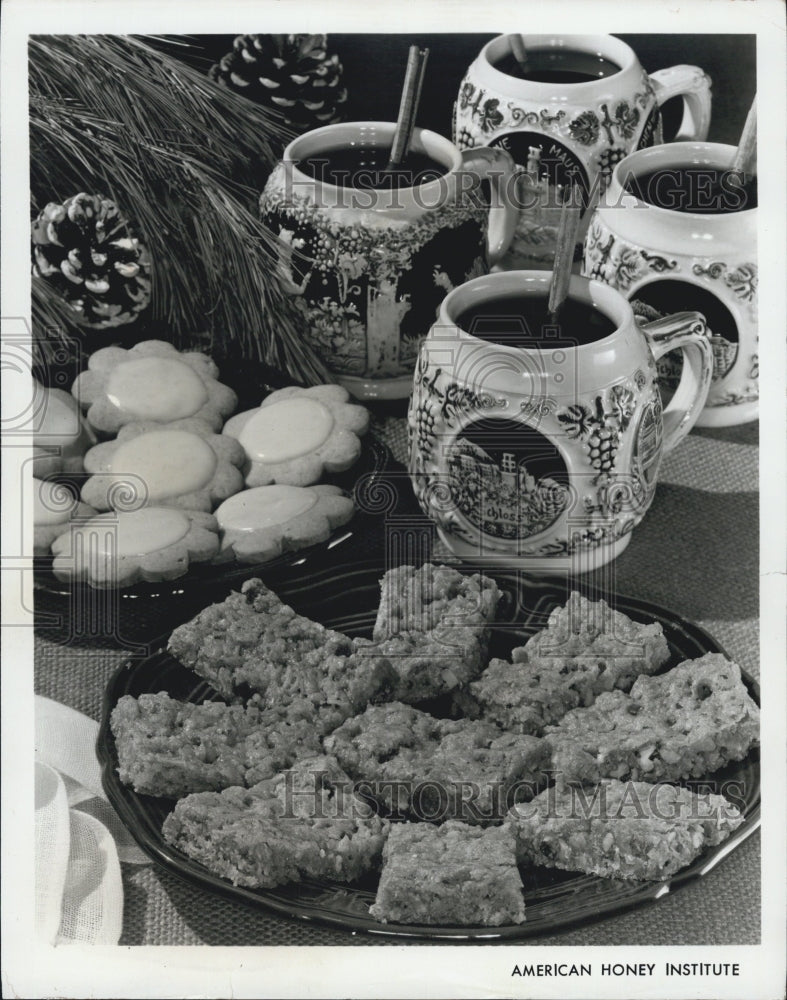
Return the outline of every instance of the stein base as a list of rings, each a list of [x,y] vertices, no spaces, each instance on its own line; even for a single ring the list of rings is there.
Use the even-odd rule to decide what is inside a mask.
[[[353,376],[332,375],[335,382],[348,390],[356,399],[369,401],[378,400],[394,400],[407,398],[412,391],[413,375],[411,373],[387,379],[369,379]]]
[[[610,544],[578,552],[572,555],[536,557],[526,557],[515,553],[489,549],[482,552],[467,543],[448,535],[438,528],[437,532],[442,543],[460,560],[479,569],[492,570],[496,567],[519,570],[536,575],[561,575],[574,576],[594,571],[617,558],[627,547],[631,539],[631,532],[625,535]]]
[[[695,424],[696,427],[725,427],[748,423],[757,420],[759,415],[759,399],[749,402],[728,406],[706,406],[700,414]]]

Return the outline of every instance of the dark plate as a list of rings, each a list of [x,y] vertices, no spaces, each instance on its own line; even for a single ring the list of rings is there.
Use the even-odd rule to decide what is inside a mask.
[[[168,845],[160,834],[163,821],[174,805],[173,801],[139,795],[118,780],[116,747],[107,720],[120,696],[164,691],[181,700],[199,702],[216,696],[210,686],[165,653],[166,636],[157,652],[143,660],[128,661],[109,682],[97,747],[105,791],[127,828],[150,856],[173,873],[212,892],[296,918],[370,934],[452,940],[511,940],[546,934],[614,914],[656,899],[706,874],[759,827],[760,818],[760,777],[759,750],[702,781],[685,783],[727,792],[744,814],[745,821],[726,842],[706,852],[667,882],[628,882],[538,868],[523,870],[527,920],[523,925],[496,927],[411,926],[378,923],[367,914],[376,892],[376,876],[351,886],[318,879],[265,891],[235,887]],[[493,627],[491,655],[504,655],[546,624],[550,611],[566,600],[569,589],[579,589],[591,597],[605,596],[619,610],[638,622],[661,622],[672,654],[665,671],[682,660],[724,650],[708,633],[671,612],[646,602],[592,591],[580,584],[540,582],[533,584],[514,573],[493,574],[506,595],[500,622]],[[350,566],[312,568],[308,579],[283,577],[276,586],[280,597],[301,613],[352,636],[370,635],[379,599],[380,565],[364,561]],[[753,679],[743,675],[752,697],[759,702],[759,690]]]
[[[361,454],[357,462],[345,472],[324,476],[320,481],[338,486],[355,497],[358,509],[350,522],[333,532],[327,540],[259,564],[241,564],[234,562],[215,564],[194,564],[186,574],[176,579],[151,583],[141,582],[118,590],[121,596],[133,599],[169,597],[192,593],[227,582],[231,585],[253,576],[277,574],[281,570],[324,555],[327,551],[343,560],[354,545],[355,549],[377,517],[374,501],[376,486],[395,464],[391,452],[385,444],[369,433],[362,440]],[[238,412],[257,406],[269,391],[297,383],[268,366],[252,365],[241,375],[235,367],[228,371],[225,364],[220,373],[220,379],[234,388],[239,398]],[[71,597],[73,585],[57,579],[51,571],[52,556],[41,556],[33,559],[35,588],[50,595]],[[69,485],[77,497],[87,474],[54,477]],[[92,588],[86,583],[79,583],[79,588],[84,591],[84,602],[90,604]]]

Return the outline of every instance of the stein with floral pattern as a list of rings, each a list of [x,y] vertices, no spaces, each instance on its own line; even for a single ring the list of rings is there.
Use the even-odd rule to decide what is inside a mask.
[[[702,315],[686,311],[640,327],[623,295],[601,282],[571,277],[568,300],[572,330],[564,322],[565,304],[558,324],[526,328],[530,302],[546,302],[552,272],[516,271],[482,276],[450,292],[440,307],[440,316],[421,348],[408,417],[411,480],[421,508],[435,522],[439,537],[459,559],[480,566],[511,565],[529,572],[581,572],[604,565],[621,553],[653,500],[662,453],[674,447],[690,429],[703,406],[710,382],[713,357]],[[669,405],[663,409],[657,381],[656,359],[677,348],[684,352],[681,382]],[[511,339],[512,320],[523,321],[522,337]]]
[[[304,336],[323,359],[333,378],[360,399],[391,399],[408,397],[419,346],[433,322],[442,299],[454,287],[487,271],[506,251],[516,226],[517,210],[509,197],[514,166],[506,151],[481,148],[461,153],[450,141],[431,131],[414,129],[409,158],[396,172],[386,168],[395,127],[394,123],[360,122],[332,125],[314,130],[294,139],[270,177],[260,198],[261,217],[280,242],[278,269],[281,286],[294,297],[303,318]],[[483,189],[483,181],[491,183],[491,204]]]
[[[713,381],[697,426],[729,426],[757,420],[759,401],[757,220],[756,177],[744,184],[730,169],[735,153],[734,147],[716,143],[674,143],[634,152],[616,167],[608,190],[593,215],[585,243],[583,274],[608,283],[629,299],[637,315],[648,321],[679,309],[698,310],[704,315],[709,329],[714,358]],[[673,390],[680,373],[682,358],[669,355],[660,361],[660,382],[666,395]]]
[[[684,114],[676,139],[705,139],[709,125],[711,108],[710,80],[698,66],[679,65],[647,75],[630,46],[610,35],[522,35],[528,62],[521,66],[512,54],[512,36],[503,35],[489,42],[470,66],[460,86],[454,114],[454,141],[461,150],[483,145],[508,150],[517,165],[516,198],[521,211],[515,238],[502,266],[506,268],[552,268],[560,207],[567,185],[584,212],[583,236],[588,212],[608,182],[615,164],[631,151],[662,142],[660,108],[670,98],[683,96]]]

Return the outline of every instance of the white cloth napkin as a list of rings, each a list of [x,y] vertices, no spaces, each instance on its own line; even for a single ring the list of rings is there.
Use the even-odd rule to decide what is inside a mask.
[[[35,702],[36,762],[35,773],[36,924],[38,933],[50,944],[82,943],[117,944],[122,930],[123,896],[120,863],[150,863],[146,855],[136,846],[104,795],[95,748],[99,725],[81,713],[49,699],[37,696]]]

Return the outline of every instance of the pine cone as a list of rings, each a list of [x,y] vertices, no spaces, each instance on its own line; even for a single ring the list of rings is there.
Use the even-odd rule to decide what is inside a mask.
[[[260,104],[266,105],[282,113],[286,123],[302,131],[339,121],[347,94],[341,83],[342,67],[336,54],[327,55],[325,35],[256,35],[240,35],[235,38],[233,51],[225,55],[208,73],[211,79]]]
[[[146,248],[133,236],[114,202],[102,196],[79,193],[61,203],[49,203],[32,223],[32,241],[33,275],[54,285],[68,301],[84,325],[94,328],[114,327],[131,322],[147,305],[150,299],[150,262]]]

